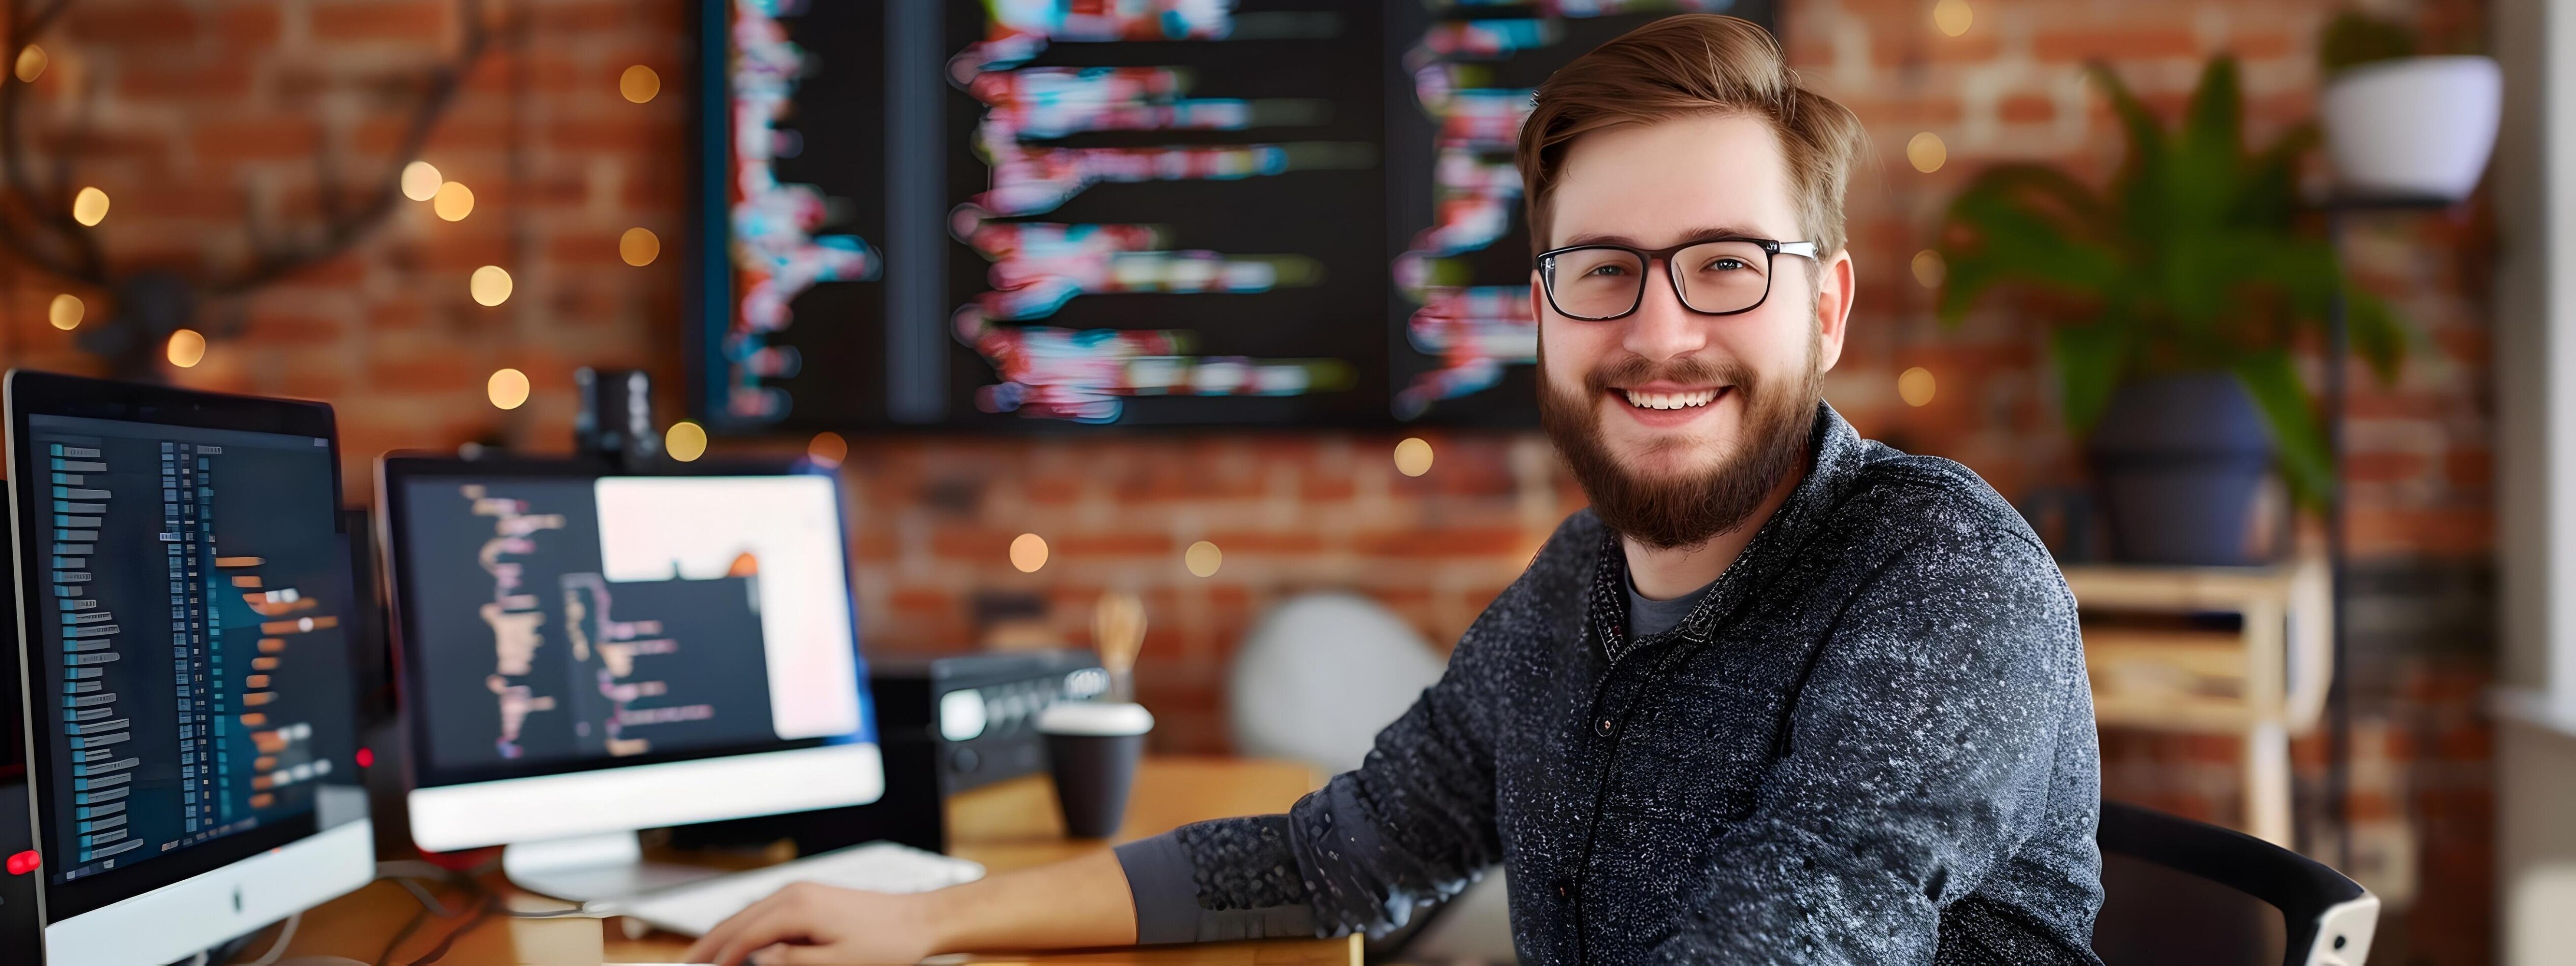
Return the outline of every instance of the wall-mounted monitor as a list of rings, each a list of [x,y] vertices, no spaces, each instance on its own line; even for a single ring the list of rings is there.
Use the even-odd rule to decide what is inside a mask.
[[[704,0],[700,12],[699,141],[691,336],[693,408],[715,427],[738,432],[919,427],[1532,425],[1535,417],[1528,242],[1511,152],[1534,86],[1573,56],[1651,19],[1682,12],[1722,12],[1770,23],[1772,0],[1396,0],[883,0]]]

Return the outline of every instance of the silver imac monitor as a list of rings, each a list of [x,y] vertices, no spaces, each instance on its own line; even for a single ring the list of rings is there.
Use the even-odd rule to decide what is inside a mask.
[[[349,614],[354,613],[334,420],[330,407],[12,370],[4,386],[20,663],[40,918],[47,962],[154,963],[180,959],[367,883],[374,875],[372,835],[358,768]]]
[[[638,829],[870,803],[882,794],[883,776],[859,649],[838,478],[821,472],[708,470],[700,475],[604,475],[600,469],[563,461],[464,460],[393,455],[379,463],[379,504],[397,639],[413,841],[432,851],[506,844],[504,869],[520,887],[578,901],[620,898],[678,884],[706,872],[642,863]]]

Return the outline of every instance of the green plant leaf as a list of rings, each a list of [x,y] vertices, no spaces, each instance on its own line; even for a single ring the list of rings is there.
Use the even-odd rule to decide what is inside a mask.
[[[2332,455],[2291,356],[2286,350],[2274,349],[2244,354],[2230,367],[2266,418],[2276,444],[2280,467],[2295,499],[2304,507],[2322,507],[2334,491],[2335,480]]]
[[[2088,433],[2099,420],[2124,374],[2129,346],[2127,327],[2107,318],[2092,325],[2060,327],[2052,334],[2051,353],[2060,378],[2060,399],[2067,425],[2079,434]]]
[[[2415,337],[2413,331],[2397,319],[2393,311],[2383,299],[2354,287],[2346,286],[2347,334],[2354,352],[2368,363],[2381,384],[2393,383]]]

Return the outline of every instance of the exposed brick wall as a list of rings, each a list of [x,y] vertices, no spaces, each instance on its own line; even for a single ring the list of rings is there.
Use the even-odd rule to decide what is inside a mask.
[[[573,365],[642,366],[677,384],[686,40],[678,0],[491,0],[498,37],[424,155],[476,193],[475,213],[452,224],[413,202],[355,252],[252,295],[207,306],[214,348],[180,383],[328,399],[339,405],[355,484],[377,451],[481,441],[558,450],[569,430]],[[1377,596],[1443,648],[1512,577],[1556,520],[1580,502],[1535,434],[1439,434],[1429,476],[1395,474],[1389,434],[1123,435],[1082,443],[905,438],[855,441],[847,474],[863,508],[856,535],[863,620],[869,647],[937,651],[973,640],[977,592],[1028,594],[1050,602],[1049,623],[1070,642],[1087,639],[1087,606],[1105,588],[1142,593],[1152,618],[1140,680],[1168,750],[1223,749],[1223,673],[1233,644],[1266,606],[1307,588],[1352,588]],[[1791,56],[1810,80],[1859,111],[1876,141],[1876,166],[1857,180],[1851,212],[1863,287],[1850,345],[1828,396],[1868,435],[1968,463],[2010,497],[2081,478],[2076,451],[2058,422],[2038,325],[2001,308],[1945,330],[1906,265],[1932,239],[1948,196],[1986,162],[2054,160],[2098,179],[2117,161],[2117,129],[2078,71],[2083,58],[2106,57],[2148,101],[2172,117],[2211,52],[2243,57],[2250,130],[2259,143],[2315,109],[2315,34],[2336,0],[1971,0],[1975,23],[1957,39],[1935,29],[1929,0],[1786,0]],[[2352,262],[2426,334],[2395,386],[2356,377],[2351,426],[2353,533],[2361,568],[2361,817],[2412,837],[2417,900],[2385,926],[2378,961],[2465,963],[2486,960],[2491,852],[2487,725],[2474,709],[2494,645],[2487,608],[2493,517],[2487,310],[2490,218],[2478,204],[2461,215],[2364,217],[2349,234]],[[100,184],[116,201],[100,237],[119,263],[221,268],[242,259],[245,219],[310,223],[316,150],[340,151],[353,177],[386,166],[421,73],[453,47],[455,7],[440,0],[79,0],[47,42],[54,64],[30,90],[39,133],[82,111],[94,124],[75,184]],[[2111,793],[2210,818],[2236,814],[2234,741],[2106,732],[2106,781]],[[95,366],[44,320],[60,282],[0,260],[0,354],[10,364],[80,371]],[[2393,0],[2375,5],[2460,36],[2482,35],[2480,0]],[[501,365],[526,370],[536,387],[527,407],[502,413],[483,402],[482,379]],[[499,309],[472,303],[465,276],[484,263],[507,267],[517,292]],[[639,225],[662,235],[665,258],[640,270],[617,260],[618,233]],[[665,94],[640,106],[618,96],[617,75],[636,62],[661,71]],[[1035,575],[1014,571],[1003,549],[1024,530],[1047,536],[1053,556]],[[1903,145],[1920,130],[1944,138],[1948,164],[1926,175],[1906,163]],[[1897,399],[1894,375],[1917,365],[1936,375],[1937,395],[1919,409]],[[2301,742],[2302,820],[2313,824],[2323,745]],[[1181,549],[1207,538],[1226,554],[1213,578],[1190,576]],[[102,293],[76,288],[96,320],[105,314]]]

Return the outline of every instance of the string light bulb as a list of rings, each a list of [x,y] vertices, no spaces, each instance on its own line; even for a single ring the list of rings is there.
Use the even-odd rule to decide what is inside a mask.
[[[31,44],[22,49],[15,60],[13,73],[20,82],[32,83],[40,77],[49,65],[49,56],[41,47]]]
[[[1938,0],[1933,9],[1933,17],[1936,27],[1947,36],[1956,37],[1964,35],[1973,23],[1974,12],[1968,0]]]
[[[496,307],[507,301],[514,289],[513,280],[507,271],[498,266],[487,265],[477,269],[472,273],[469,284],[469,291],[474,301],[486,307]]]
[[[1203,578],[1212,577],[1221,568],[1223,555],[1221,549],[1212,542],[1202,540],[1194,543],[1185,551],[1184,558],[1185,567],[1194,575]]]
[[[470,215],[474,207],[474,196],[470,189],[457,181],[446,181],[437,188],[432,198],[433,211],[442,219],[453,222],[462,220]]]
[[[1928,369],[1920,367],[1906,369],[1897,380],[1899,395],[1907,405],[1918,408],[1931,404],[1938,388],[1936,378]]]
[[[1432,467],[1435,455],[1432,447],[1427,441],[1417,437],[1408,437],[1398,443],[1394,450],[1393,459],[1397,471],[1408,477],[1419,477],[1425,475]]]
[[[521,371],[514,368],[503,368],[494,372],[487,380],[487,396],[494,406],[502,410],[514,410],[524,404],[530,397],[531,387],[528,377]]]
[[[847,441],[839,434],[828,430],[816,435],[809,443],[807,453],[810,460],[818,466],[826,468],[838,468],[846,459],[850,450]]]
[[[202,334],[192,329],[182,328],[172,332],[166,343],[166,357],[171,364],[180,368],[194,367],[202,360],[206,352],[207,344]]]
[[[664,442],[665,448],[672,458],[681,462],[692,462],[704,455],[708,444],[708,437],[703,427],[692,421],[683,420],[675,423],[666,431]]]
[[[400,176],[400,189],[404,196],[414,201],[432,201],[445,183],[443,176],[435,166],[426,161],[416,160],[403,167]]]
[[[1049,549],[1045,540],[1035,533],[1023,533],[1013,539],[1008,550],[1008,557],[1013,567],[1023,573],[1034,573],[1044,566],[1049,556]]]
[[[1911,274],[1918,284],[1927,289],[1938,289],[1946,279],[1946,260],[1935,249],[1925,249],[1918,252],[1911,261]]]
[[[85,304],[77,297],[68,293],[55,295],[48,306],[48,321],[55,329],[67,331],[75,329],[85,317]]]
[[[82,226],[93,227],[101,223],[109,212],[110,199],[104,191],[94,186],[81,188],[74,199],[72,210],[74,220]]]
[[[661,84],[658,74],[647,66],[639,64],[630,66],[623,71],[619,80],[619,89],[622,97],[633,103],[642,104],[651,101],[659,92]]]
[[[641,267],[651,264],[658,256],[661,246],[657,235],[649,230],[641,227],[633,227],[622,233],[619,243],[620,258],[631,266]]]
[[[1907,144],[1906,155],[1912,166],[1922,173],[1934,173],[1944,166],[1947,154],[1946,145],[1936,133],[1925,131],[1914,135]]]

